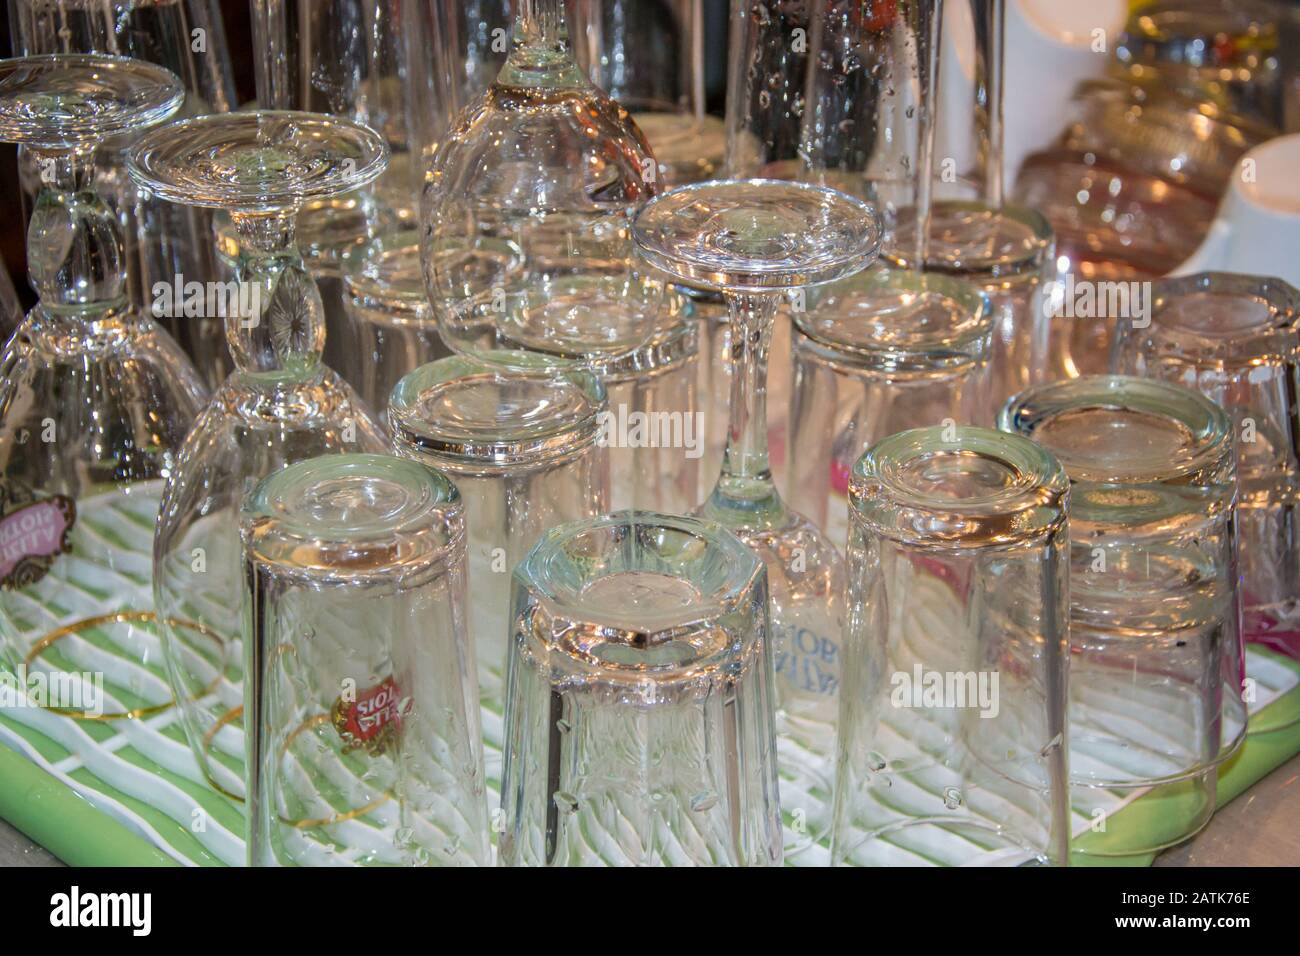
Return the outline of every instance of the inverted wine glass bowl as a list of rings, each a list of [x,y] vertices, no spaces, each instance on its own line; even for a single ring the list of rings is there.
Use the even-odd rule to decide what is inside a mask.
[[[871,205],[827,187],[778,180],[753,179],[702,183],[673,190],[649,201],[636,216],[633,235],[641,254],[654,266],[679,280],[700,286],[737,292],[773,291],[831,282],[859,271],[878,252],[881,228]]]
[[[173,73],[153,64],[128,58],[99,55],[47,55],[0,60],[0,140],[53,149],[85,145],[157,123],[172,115],[184,101],[184,88]]]
[[[379,134],[357,123],[340,123],[320,114],[290,111],[211,115],[166,126],[140,140],[129,167],[132,178],[164,199],[178,203],[250,213],[273,212],[362,187],[383,173],[390,149]]]

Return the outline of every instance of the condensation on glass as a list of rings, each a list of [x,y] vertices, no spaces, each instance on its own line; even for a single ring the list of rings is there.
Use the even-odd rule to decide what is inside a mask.
[[[393,865],[462,866],[490,864],[484,779],[473,649],[466,632],[465,532],[463,506],[450,479],[416,462],[383,455],[330,455],[293,464],[258,483],[245,504],[241,522],[246,578],[244,605],[245,706],[248,714],[248,863],[255,866]]]
[[[557,527],[544,536],[514,573],[500,863],[507,865],[588,866],[774,866],[783,860],[777,784],[766,578],[763,564],[745,544],[713,522],[640,511],[624,512]]]
[[[895,434],[873,445],[855,465],[852,480],[843,686],[841,692],[831,853],[833,866],[1065,864],[1069,837],[1066,712],[1068,689],[1068,481],[1058,461],[1029,440],[973,426],[933,426]]]
[[[1096,820],[1118,809],[1114,797],[1153,787],[1162,812],[1143,827],[1090,832],[1076,841],[1075,852],[1102,855],[1144,854],[1181,841],[1204,825],[1215,807],[1217,765],[1233,753],[1244,735],[1243,668],[1237,581],[1235,456],[1229,420],[1223,410],[1197,393],[1159,381],[1118,376],[1087,376],[1034,388],[1010,401],[999,415],[999,428],[1033,439],[1058,457],[1071,479],[1071,673],[1070,736],[1073,803],[1077,810]]]

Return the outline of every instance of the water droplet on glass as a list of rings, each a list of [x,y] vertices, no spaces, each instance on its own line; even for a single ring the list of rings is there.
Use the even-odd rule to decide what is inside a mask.
[[[880,772],[885,770],[887,766],[887,762],[883,755],[873,751],[868,753],[868,766],[871,771],[876,772]]]
[[[962,804],[962,795],[960,790],[954,787],[946,787],[943,793],[944,805],[947,809],[954,810],[959,808]]]
[[[561,733],[567,733],[572,729],[570,723],[565,719],[561,719],[556,722],[556,729]]]

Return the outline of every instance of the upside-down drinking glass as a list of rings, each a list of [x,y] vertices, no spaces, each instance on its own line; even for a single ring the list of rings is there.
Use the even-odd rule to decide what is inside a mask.
[[[635,353],[593,368],[606,389],[608,409],[602,421],[601,443],[608,449],[610,468],[610,510],[637,509],[684,515],[699,505],[699,466],[706,449],[707,414],[701,409],[698,391],[698,319],[683,311],[672,324]]]
[[[837,547],[843,547],[847,539],[849,477],[856,462],[868,447],[888,435],[911,428],[949,423],[992,425],[987,386],[993,321],[987,297],[975,286],[939,275],[900,271],[878,266],[809,295],[809,308],[794,314],[793,376],[789,431],[791,445],[786,457],[787,487],[791,507],[810,518]]]
[[[1223,273],[1206,273],[1159,280],[1151,285],[1149,321],[1122,320],[1118,323],[1113,359],[1114,371],[1164,380],[1202,392],[1229,412],[1237,445],[1239,494],[1237,512],[1244,634],[1247,639],[1300,658],[1300,530],[1296,508],[1300,491],[1296,391],[1300,378],[1300,292],[1278,279]],[[1250,732],[1266,732],[1295,721],[1294,717],[1279,724],[1267,709],[1251,717]]]
[[[692,518],[629,510],[549,530],[515,571],[511,627],[500,863],[507,865],[601,866],[779,865],[783,859],[777,786],[765,567],[743,543],[716,524]]]
[[[1235,457],[1229,419],[1223,410],[1198,393],[1159,381],[1121,376],[1086,376],[1033,388],[1011,399],[999,414],[999,428],[1035,440],[1059,459],[1070,479],[1071,574],[1069,591],[1071,664],[1070,730],[1072,802],[1095,825],[1073,845],[1075,853],[1111,856],[1153,852],[1190,836],[1206,823],[1215,806],[1217,765],[1237,749],[1245,730],[1237,574]],[[1143,800],[1156,811],[1140,828],[1109,820],[1124,798],[1153,787]]]
[[[772,608],[773,659],[777,664],[778,729],[783,737],[784,809],[802,821],[793,850],[809,846],[826,829],[831,779],[825,762],[833,745],[838,670],[842,572],[836,548],[807,519],[788,508],[778,494],[768,462],[766,407],[767,355],[777,306],[787,291],[842,279],[866,267],[876,255],[880,232],[876,216],[868,204],[826,187],[773,180],[745,180],[698,184],[673,190],[649,202],[636,217],[634,232],[639,252],[656,268],[685,283],[721,289],[729,305],[732,358],[730,428],[721,477],[699,512],[737,534],[759,554],[766,564]]]
[[[630,224],[636,209],[659,189],[648,147],[625,109],[589,82],[571,57],[563,0],[520,0],[505,64],[486,92],[463,110],[439,145],[426,176],[421,208],[423,264],[431,305],[447,345],[459,352],[485,356],[494,351],[530,350],[586,361],[607,361],[637,350],[659,330],[662,283],[634,260]]]
[[[529,353],[506,355],[508,366],[458,355],[426,365],[401,379],[388,408],[395,452],[451,475],[464,497],[469,533],[470,631],[476,646],[479,693],[487,712],[484,730],[488,742],[499,748],[508,626],[510,572],[545,531],[564,522],[594,516],[606,511],[608,500],[608,458],[602,442],[602,413],[607,408],[604,388],[593,374],[579,366]],[[488,754],[489,775],[495,776],[500,765]]]
[[[486,865],[490,858],[473,650],[465,629],[465,527],[459,494],[449,478],[419,464],[384,455],[346,454],[310,458],[279,471],[257,484],[242,511],[242,532],[247,583],[244,594],[245,697],[248,714],[248,861],[250,865]]]
[[[381,233],[353,258],[344,277],[344,304],[348,319],[345,365],[338,372],[355,387],[367,406],[382,416],[395,386],[404,374],[451,353],[442,341],[430,309],[422,277],[418,232],[414,230]]]
[[[45,702],[71,717],[98,719],[149,716],[171,706],[150,588],[149,551],[163,483],[177,468],[177,451],[205,396],[201,380],[179,348],[149,316],[133,309],[128,301],[126,260],[117,218],[92,185],[93,155],[100,141],[160,123],[179,108],[184,92],[176,77],[160,66],[103,55],[60,55],[0,60],[0,140],[25,144],[44,182],[28,225],[28,280],[40,300],[13,334],[0,357],[0,625],[5,661],[18,673],[65,675],[70,700]]]
[[[228,210],[242,242],[236,267],[238,298],[224,326],[236,368],[193,425],[165,489],[154,544],[154,595],[158,606],[177,626],[165,628],[167,660],[185,731],[206,778],[220,791],[238,797],[243,793],[239,633],[231,614],[241,588],[238,530],[238,508],[251,483],[295,461],[331,452],[385,450],[384,434],[352,390],[321,361],[325,332],[322,300],[295,244],[295,214],[301,203],[355,189],[380,174],[387,149],[376,133],[349,121],[310,113],[254,112],[216,115],[173,124],[140,139],[130,155],[129,173],[155,194],[174,202]]]
[[[852,478],[846,623],[831,852],[833,865],[1027,865],[1067,863],[1069,835],[1066,714],[1069,677],[1067,479],[1059,463],[1042,448],[1023,438],[973,426],[930,426],[889,436],[871,447],[856,464]]]

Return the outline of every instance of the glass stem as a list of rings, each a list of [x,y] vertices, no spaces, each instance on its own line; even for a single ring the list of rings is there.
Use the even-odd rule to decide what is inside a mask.
[[[266,213],[232,212],[231,217],[241,240],[236,269],[237,288],[235,296],[228,297],[225,318],[226,338],[236,364],[241,372],[297,377],[311,373],[318,366],[325,339],[324,311],[319,292],[304,263],[296,244],[296,210],[279,210]]]
[[[565,0],[521,0],[513,27],[511,51],[497,78],[498,83],[506,86],[554,89],[588,85],[571,54],[565,15]]]
[[[731,362],[730,421],[721,477],[710,502],[712,508],[767,510],[781,506],[770,471],[767,442],[766,389],[768,353],[781,292],[764,293],[728,293]]]
[[[126,303],[126,270],[123,243],[117,216],[93,188],[93,148],[34,149],[30,151],[42,187],[34,206],[27,232],[29,282],[48,311],[69,315],[100,314],[117,310]]]

